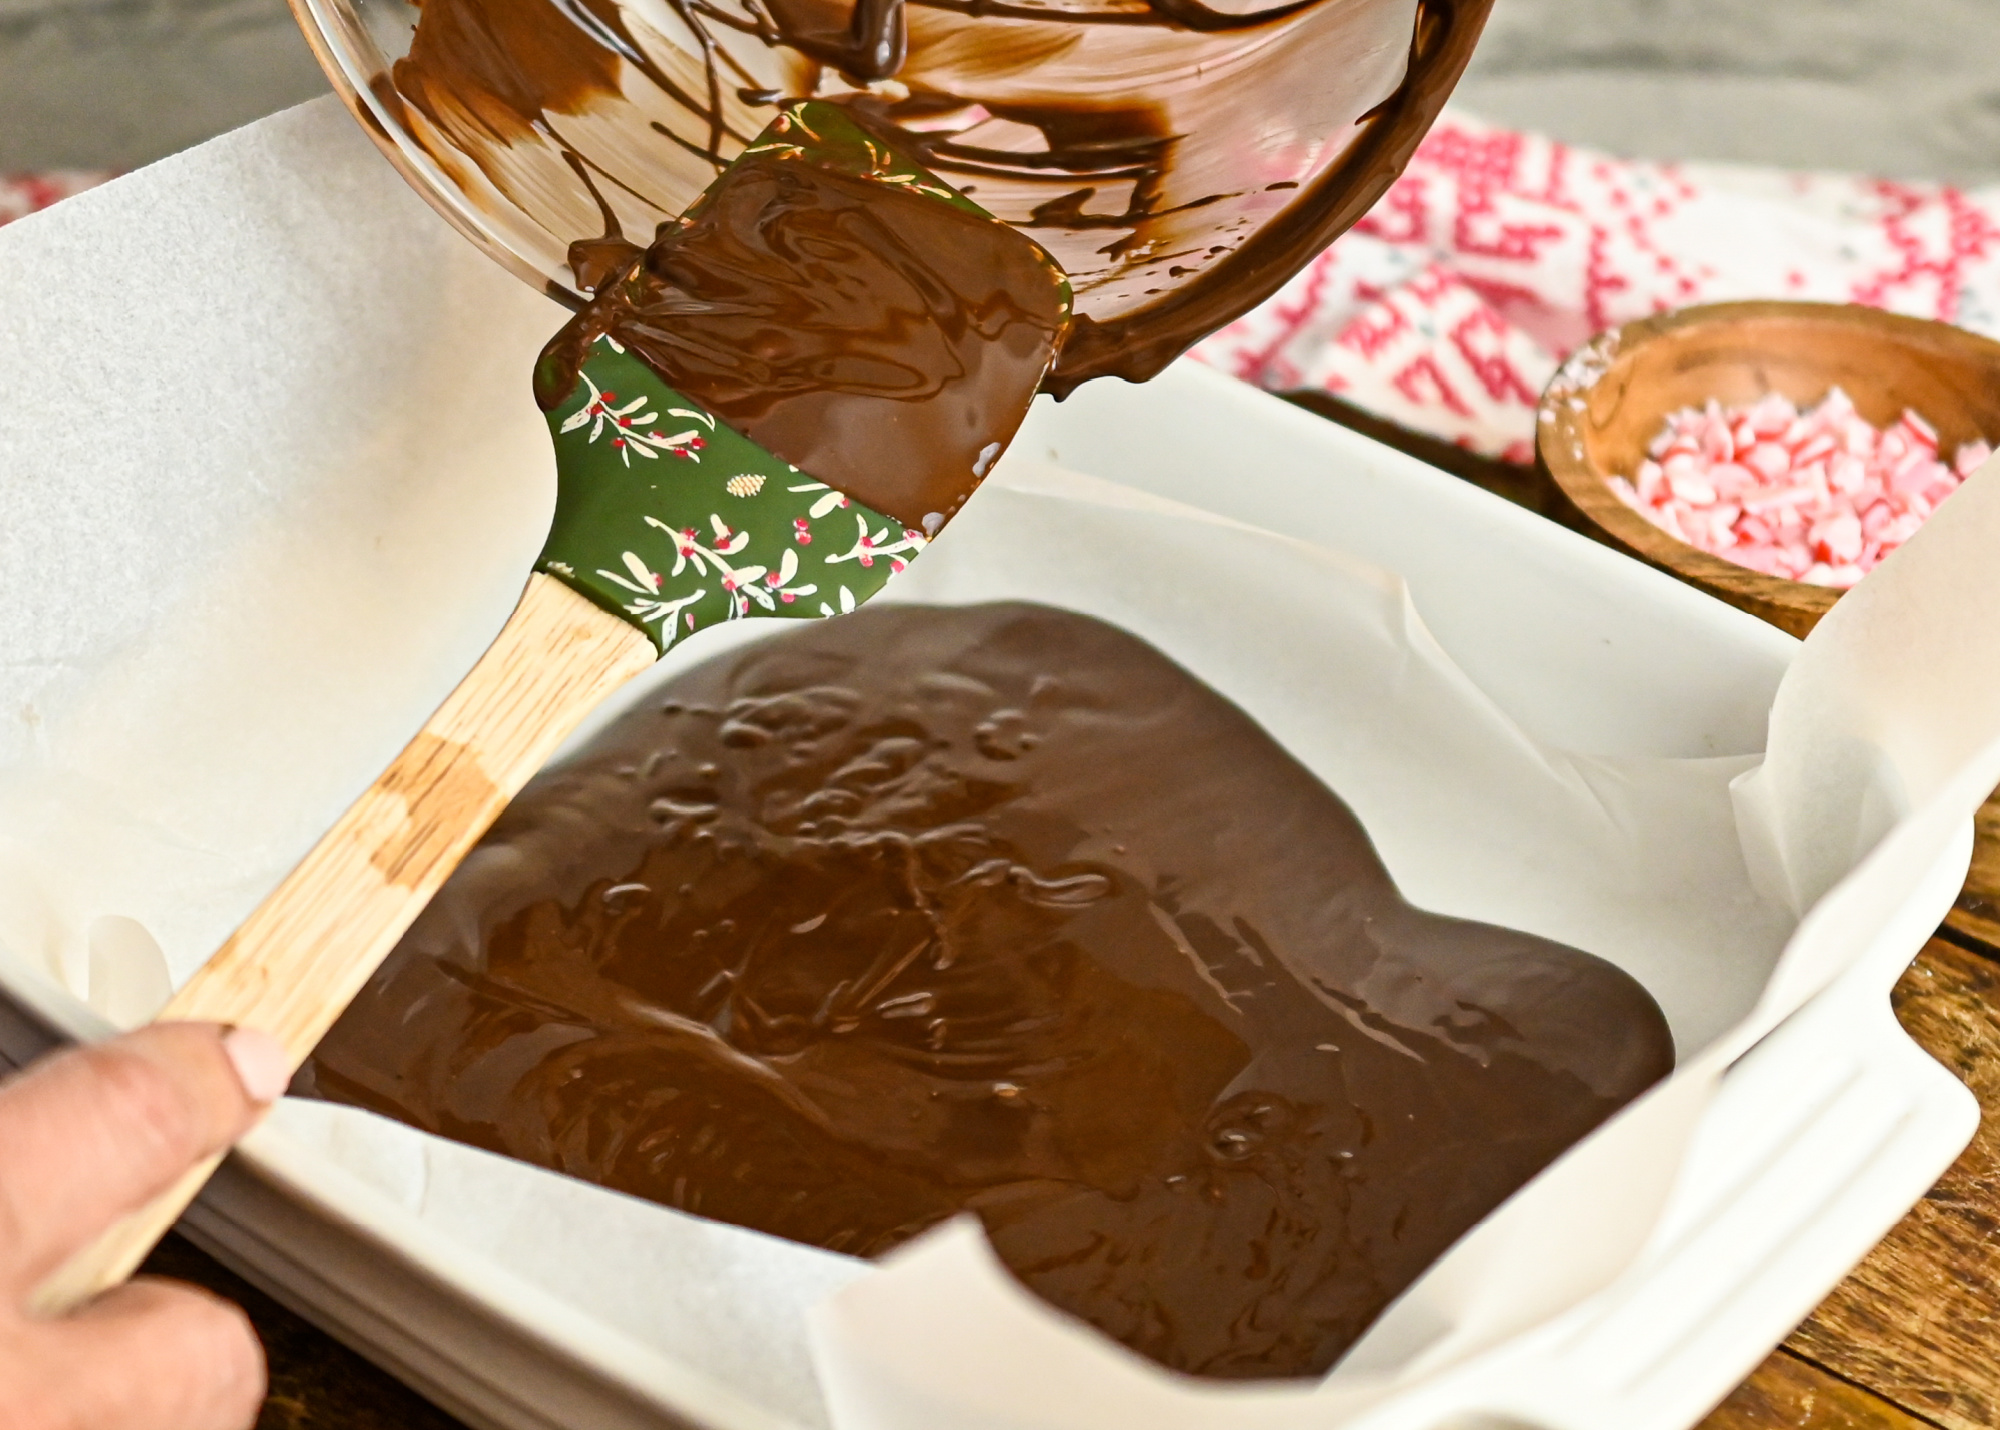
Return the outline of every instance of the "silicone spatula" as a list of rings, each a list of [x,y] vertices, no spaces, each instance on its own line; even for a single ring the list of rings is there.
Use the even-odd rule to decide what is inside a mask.
[[[966,437],[963,422],[929,423],[918,404],[948,400],[953,380],[976,375],[994,437],[965,458],[959,500],[986,472],[1054,359],[1069,309],[1069,285],[1047,256],[834,106],[810,102],[782,113],[646,257],[626,246],[623,265],[546,349],[535,375],[556,448],[558,497],[550,535],[518,607],[484,656],[406,748],[158,1015],[260,1028],[281,1038],[297,1067],[307,1057],[460,860],[568,733],[608,694],[695,630],[747,617],[829,617],[854,609],[914,557],[958,504],[914,512],[922,487],[850,460],[854,448],[923,462]],[[953,307],[920,269],[882,280],[824,268],[824,254],[758,206],[766,193],[832,213],[839,233],[926,229],[941,217],[908,204],[951,205],[955,273],[979,275],[982,244],[1004,259],[990,270],[1035,293],[995,292]],[[56,1314],[125,1279],[197,1194],[217,1163],[209,1162],[88,1247],[37,1290],[35,1309]],[[820,331],[893,341],[898,351],[933,354],[926,380],[893,400],[829,405],[813,374],[848,361],[841,342],[784,365],[789,336],[775,315],[807,310]],[[700,236],[724,209],[768,258],[798,275],[789,296],[716,281],[714,294],[657,281],[707,271]],[[740,364],[688,362],[711,401],[672,386],[638,351],[699,350],[723,309],[754,350]],[[629,324],[636,296],[666,292],[685,317],[665,327]],[[1026,326],[993,318],[1024,303],[1050,321]],[[867,504],[859,486],[878,487],[897,516]],[[761,393],[743,375],[765,373],[780,391]],[[836,487],[814,461],[860,479]],[[881,363],[856,369],[865,388]]]

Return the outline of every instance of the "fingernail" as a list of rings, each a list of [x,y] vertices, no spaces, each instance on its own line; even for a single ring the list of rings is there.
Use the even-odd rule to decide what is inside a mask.
[[[239,1027],[227,1032],[222,1041],[222,1046],[233,1067],[246,1094],[254,1101],[261,1104],[272,1103],[285,1093],[291,1078],[290,1060],[282,1044],[270,1035],[254,1029]]]

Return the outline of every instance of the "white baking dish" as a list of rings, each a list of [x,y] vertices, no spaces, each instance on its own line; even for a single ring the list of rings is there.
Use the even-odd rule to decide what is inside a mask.
[[[98,972],[92,1001],[115,1013],[139,1000],[100,917],[111,886],[141,901],[177,975],[244,913],[451,686],[504,616],[546,520],[547,445],[525,396],[528,357],[562,316],[445,231],[328,100],[260,124],[0,234],[0,478],[10,514],[0,588],[17,620],[0,645],[16,722],[0,734],[0,779],[35,820],[37,848],[13,850],[1,894],[1,1054],[20,1062],[58,1035],[91,1035],[106,1023],[66,990]],[[1900,884],[1899,902],[1853,963],[1732,1066],[1707,1107],[1660,1223],[1625,1274],[1532,1329],[1450,1363],[1346,1422],[1419,1427],[1475,1411],[1545,1425],[1686,1426],[1729,1390],[1934,1180],[1971,1135],[1978,1112],[1968,1092],[1913,1046],[1888,1013],[1887,990],[1951,903],[1970,856],[1970,822],[1959,818]],[[1321,543],[1402,577],[1421,623],[1507,721],[1541,745],[1612,760],[1751,758],[1797,642],[1662,576],[1378,445],[1187,364],[1143,388],[1104,382],[1036,410],[1015,449],[1019,461],[1043,459],[1247,524]],[[356,1172],[328,1149],[371,1134],[308,1107],[286,1110],[233,1160],[188,1218],[189,1233],[256,1282],[479,1426],[793,1426],[813,1390],[803,1361],[748,1367],[689,1349],[703,1319],[745,1311],[575,1296],[527,1227],[489,1218],[484,1240],[444,1235],[425,1198]],[[148,731],[198,723],[203,712],[129,710],[103,693],[155,691],[174,660],[195,660],[233,700],[211,720],[234,731],[242,767],[212,817],[256,834],[232,878],[209,877],[207,831],[175,827],[172,741],[150,749]],[[68,760],[110,785],[129,772],[137,816],[87,850],[66,843],[91,789],[35,782]],[[536,1183],[613,1248],[654,1209]],[[325,772],[298,773],[293,728],[319,701],[354,715],[317,736]],[[440,1153],[467,1192],[558,1180]],[[285,614],[212,648],[187,645],[187,622],[229,622],[275,606]],[[852,1277],[832,1262],[765,1309],[786,1317]],[[376,542],[316,548],[304,510],[339,531],[380,528]],[[161,861],[149,892],[106,870],[137,857]],[[412,547],[429,540],[473,553],[432,570]],[[387,608],[372,624],[316,592]],[[442,362],[457,379],[444,401],[423,384]],[[281,810],[258,798],[281,768],[289,795]]]

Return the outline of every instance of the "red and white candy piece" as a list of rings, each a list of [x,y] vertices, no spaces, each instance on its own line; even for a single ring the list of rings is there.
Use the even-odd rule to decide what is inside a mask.
[[[1849,397],[1836,386],[1819,404],[1802,413],[1782,395],[1772,394],[1745,408],[1724,408],[1715,400],[1671,414],[1633,479],[1610,477],[1611,488],[1630,506],[1669,534],[1739,565],[1773,576],[1836,588],[1850,587],[1918,529],[1930,512],[1992,455],[1992,444],[1978,440],[1962,444],[1948,461],[1940,452],[1937,432],[1913,410],[1882,431],[1857,414]]]

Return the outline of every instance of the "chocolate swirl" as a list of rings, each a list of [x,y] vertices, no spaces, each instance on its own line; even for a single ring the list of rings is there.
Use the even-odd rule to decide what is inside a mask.
[[[1055,352],[1068,319],[1065,282],[1045,253],[1018,232],[942,195],[941,188],[847,173],[788,153],[792,146],[774,142],[739,158],[686,217],[663,227],[648,251],[603,240],[581,248],[576,263],[618,273],[548,347],[536,369],[536,398],[548,410],[568,398],[596,338],[607,335],[639,357],[666,382],[787,463],[909,526],[932,534],[959,509],[1013,437]],[[819,106],[806,106],[784,122],[799,125]]]
[[[1370,207],[1402,168],[1467,62],[1491,0],[1298,0],[1263,8],[1182,0],[687,0],[424,0],[410,51],[373,85],[373,97],[402,141],[422,147],[475,206],[513,205],[562,248],[600,233],[606,216],[623,232],[643,236],[677,215],[787,100],[814,96],[849,102],[991,212],[1033,236],[1073,278],[1080,320],[1046,386],[1059,394],[1094,376],[1150,377],[1193,342],[1261,301]]]
[[[1671,1036],[1640,985],[1601,959],[1523,933],[1425,914],[1404,903],[1350,811],[1239,710],[1131,635],[1070,612],[1006,604],[954,609],[882,606],[784,634],[690,670],[516,800],[323,1044],[306,1077],[316,1092],[678,1208],[860,1256],[875,1255],[962,1210],[979,1215],[1002,1259],[1033,1291],[1163,1365],[1209,1377],[1294,1376],[1321,1373],[1436,1256],[1534,1173],[1672,1067]]]

